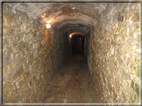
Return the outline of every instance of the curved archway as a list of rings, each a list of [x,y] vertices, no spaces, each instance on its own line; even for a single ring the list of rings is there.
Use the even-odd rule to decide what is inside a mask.
[[[81,32],[73,32],[68,35],[71,37],[79,34],[83,36],[87,36],[83,33]]]
[[[77,19],[67,19],[56,23],[52,25],[53,33],[56,29],[56,32],[58,30],[64,33],[66,33],[67,31],[68,34],[74,32],[81,32],[85,34],[86,34],[92,30],[93,28],[91,27],[93,27],[92,23],[87,23],[86,21],[79,19],[81,20]]]
[[[63,55],[65,60],[66,59],[68,58],[72,55],[77,54],[84,54],[84,56],[87,60],[88,47],[88,43],[91,35],[92,30],[93,32],[93,27],[92,23],[88,23],[84,20],[80,19],[65,19],[65,20],[58,22],[52,25],[52,27],[50,31],[51,31],[53,36],[51,37],[54,39],[59,39],[61,42],[61,49],[64,49]],[[70,38],[70,34],[71,36],[77,36],[74,39],[74,37]],[[76,43],[73,47],[73,43],[72,41],[76,42]],[[76,35],[81,35],[79,36]],[[80,38],[80,42],[79,40]]]

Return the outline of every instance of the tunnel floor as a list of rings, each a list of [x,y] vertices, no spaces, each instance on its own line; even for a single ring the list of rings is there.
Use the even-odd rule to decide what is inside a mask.
[[[91,75],[88,68],[83,55],[75,55],[69,60],[70,61],[59,70],[54,76],[52,80],[49,85],[49,88],[45,94],[46,94],[46,97],[43,102],[46,103],[96,103],[97,101],[95,97],[93,80],[91,79]]]

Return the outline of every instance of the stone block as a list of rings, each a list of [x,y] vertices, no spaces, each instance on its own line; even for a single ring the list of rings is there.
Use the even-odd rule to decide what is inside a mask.
[[[140,21],[139,20],[139,13],[137,12],[138,13],[134,13],[131,17],[131,21],[136,22]]]

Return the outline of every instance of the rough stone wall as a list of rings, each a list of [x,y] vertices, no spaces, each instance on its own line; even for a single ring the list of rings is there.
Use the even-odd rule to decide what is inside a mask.
[[[68,34],[63,34],[59,36],[63,37],[61,39],[63,40],[60,41],[62,45],[62,50],[61,55],[63,56],[61,56],[63,60],[62,59],[63,63],[62,61],[63,65],[66,65],[64,63],[68,62],[69,59],[71,55],[71,42],[69,41],[71,41]]]
[[[140,5],[139,3],[113,3],[115,4],[109,3],[105,11],[101,14],[100,19],[94,29],[94,36],[91,36],[90,40],[89,51],[88,61],[90,65],[89,64],[89,68],[93,76],[96,88],[95,92],[97,97],[100,102],[109,103],[136,103],[140,102],[138,98],[139,94],[139,87],[141,82],[140,79],[140,52],[141,48],[140,47],[141,43],[140,36],[140,20],[139,16],[140,8],[139,9]]]
[[[40,101],[44,99],[44,93],[48,86],[48,82],[49,82],[53,74],[58,68],[59,70],[60,62],[58,62],[58,58],[59,58],[57,54],[60,53],[58,43],[57,45],[55,44],[60,42],[59,41],[55,39],[53,41],[52,36],[52,34],[50,30],[45,29],[45,26],[43,27],[35,20],[30,19],[26,14],[16,10],[15,13],[12,10],[8,5],[4,4],[3,7],[3,97],[4,103],[19,103],[17,102],[25,103],[23,102],[29,103],[42,102]]]
[[[55,51],[57,52],[56,56],[58,57],[58,61],[56,62],[60,63],[59,66],[60,67],[61,67],[66,64],[66,61],[67,63],[71,55],[71,53],[70,40],[69,35],[67,31],[63,31],[64,27],[63,29],[64,26],[59,26],[62,24],[58,23],[54,25],[53,25],[51,30],[52,36],[52,38],[55,43],[54,45],[56,46],[53,48],[57,49]],[[65,21],[61,22],[63,23],[67,22]]]
[[[59,29],[55,29],[57,28],[55,27],[54,26],[50,32],[53,34],[51,34],[52,36],[51,40],[52,38],[52,44],[53,42],[52,47],[53,45],[52,49],[53,53],[52,51],[53,58],[54,57],[56,58],[53,64],[57,64],[56,66],[58,70],[56,71],[59,71],[59,67],[61,67],[66,64],[66,63],[70,57],[70,46],[69,39],[68,35],[67,35],[63,33],[61,33]]]

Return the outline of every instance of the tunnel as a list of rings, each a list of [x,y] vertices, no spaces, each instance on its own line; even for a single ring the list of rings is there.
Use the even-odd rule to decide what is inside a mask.
[[[32,3],[26,2],[10,2],[6,1],[2,3],[2,34],[1,38],[2,58],[2,104],[11,105],[15,105],[27,103],[39,103],[39,105],[46,105],[43,103],[60,103],[58,104],[82,103],[82,105],[91,103],[95,105],[107,104],[115,104],[120,105],[127,104],[140,104],[141,100],[141,22],[140,14],[141,12],[141,6],[139,2],[128,2],[124,3],[118,2],[76,2],[36,2]]]

